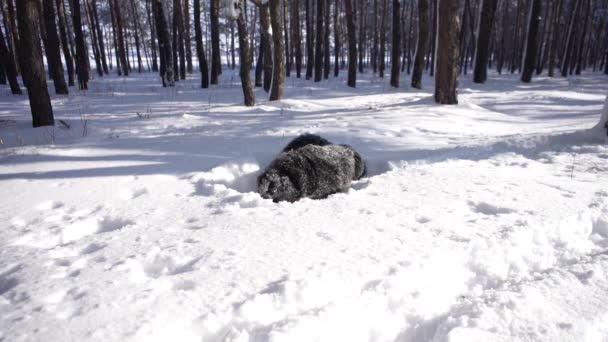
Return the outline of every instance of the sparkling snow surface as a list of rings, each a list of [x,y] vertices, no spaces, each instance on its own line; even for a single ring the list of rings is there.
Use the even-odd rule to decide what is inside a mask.
[[[422,92],[406,87],[394,91],[383,81],[363,74],[356,90],[344,86],[344,79],[318,82],[287,78],[284,101],[270,103],[262,90],[256,88],[257,106],[243,107],[238,74],[225,70],[220,86],[201,91],[198,76],[164,90],[154,74],[92,80],[88,93],[52,97],[56,116],[71,127],[31,129],[27,96],[13,97],[5,86],[0,93],[0,341],[345,341],[606,341],[608,337],[608,146],[600,144],[584,131],[597,123],[608,86],[607,76],[590,74],[569,79],[541,77],[524,86],[513,76],[492,75],[484,86],[462,79],[458,106],[437,106],[432,99],[433,81],[425,78]],[[351,144],[368,162],[370,176],[354,183],[349,191],[325,199],[276,204],[256,194],[255,177],[290,139],[304,132],[318,133],[334,142]]]

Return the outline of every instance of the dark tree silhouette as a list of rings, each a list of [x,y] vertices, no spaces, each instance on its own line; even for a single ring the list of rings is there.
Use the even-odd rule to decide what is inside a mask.
[[[201,16],[201,11],[200,0],[194,0],[194,19],[195,33],[196,47],[197,57],[199,61],[199,67],[201,74],[201,88],[209,88],[209,81],[208,66],[203,45],[202,37]]]
[[[346,23],[347,21],[348,41],[348,72],[347,85],[354,88],[356,87],[357,67],[357,54],[356,37],[356,33],[355,18],[353,13],[352,0],[344,0]]]
[[[413,70],[412,75],[411,86],[418,89],[422,89],[422,74],[424,66],[424,58],[427,48],[429,28],[429,14],[428,0],[418,0],[418,38]]]
[[[541,9],[541,0],[531,0],[530,2],[529,15],[527,29],[526,47],[524,52],[523,71],[521,77],[522,82],[530,83],[535,69],[538,47],[538,37]]]
[[[476,83],[484,83],[487,79],[487,71],[490,54],[490,38],[491,38],[497,4],[497,0],[482,0],[480,17],[478,21],[477,31],[478,33],[474,66],[474,74],[473,81]]]
[[[438,9],[438,21],[437,62],[435,80],[435,99],[437,103],[444,104],[457,104],[457,82],[459,71],[459,44],[458,33],[460,30],[460,21],[458,13],[459,4],[457,0],[439,0]]]

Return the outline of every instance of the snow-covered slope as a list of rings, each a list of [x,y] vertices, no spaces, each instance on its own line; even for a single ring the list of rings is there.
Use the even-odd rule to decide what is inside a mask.
[[[7,89],[0,89],[0,189],[0,341],[514,341],[606,341],[608,332],[608,149],[584,130],[597,124],[608,84],[604,75],[587,75],[569,80],[540,78],[530,85],[521,85],[515,77],[495,75],[483,86],[462,82],[459,106],[436,106],[432,101],[432,80],[425,79],[425,90],[391,89],[382,80],[365,78],[356,90],[344,87],[343,80],[317,83],[288,78],[285,100],[271,104],[258,89],[258,106],[243,108],[237,76],[226,72],[218,89],[200,90],[196,79],[179,83],[176,89],[161,89],[155,75],[134,75],[128,79],[110,78],[94,80],[88,93],[52,99],[56,113],[69,127],[31,129],[26,98],[9,96]],[[351,190],[322,200],[275,204],[254,192],[256,175],[292,137],[305,132],[316,132],[335,142],[351,144],[368,160],[370,176],[353,184]]]

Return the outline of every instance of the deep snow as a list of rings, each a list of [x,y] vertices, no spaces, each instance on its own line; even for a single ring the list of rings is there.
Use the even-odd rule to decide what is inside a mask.
[[[425,78],[423,91],[406,88],[392,90],[384,81],[364,75],[356,90],[345,87],[343,79],[316,83],[292,78],[286,81],[285,101],[270,103],[262,91],[256,90],[258,104],[251,109],[240,105],[242,97],[237,75],[225,70],[220,87],[201,91],[197,77],[163,90],[155,74],[95,79],[87,93],[52,97],[56,116],[71,127],[31,129],[27,97],[11,97],[7,88],[0,88],[0,253],[0,341],[490,341],[607,341],[608,329],[608,148],[584,131],[597,123],[608,86],[606,76],[589,74],[569,79],[538,78],[526,86],[514,76],[492,75],[485,86],[462,80],[459,106],[436,106],[432,100],[432,80]],[[319,133],[333,142],[353,145],[368,162],[370,175],[347,191],[324,199],[275,204],[255,193],[255,177],[291,138],[305,132]]]

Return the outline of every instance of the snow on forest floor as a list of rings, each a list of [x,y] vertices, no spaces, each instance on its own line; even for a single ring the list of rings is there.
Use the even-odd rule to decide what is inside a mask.
[[[432,79],[425,79],[425,89],[390,89],[384,81],[364,77],[356,90],[345,87],[342,80],[317,83],[291,78],[286,81],[285,101],[270,103],[262,91],[256,90],[258,104],[254,108],[241,107],[242,95],[236,74],[226,71],[218,88],[200,90],[197,77],[177,85],[176,89],[162,89],[155,74],[94,80],[86,94],[52,97],[56,116],[71,127],[31,129],[27,97],[11,97],[6,88],[0,89],[0,299],[0,341],[514,341],[607,341],[608,331],[608,147],[594,141],[582,131],[597,123],[608,84],[607,76],[590,74],[565,80],[540,77],[525,86],[514,76],[493,75],[485,86],[462,81],[458,106],[436,106],[432,99]],[[368,162],[370,174],[347,191],[325,199],[276,204],[256,194],[255,177],[290,139],[304,132],[319,133],[333,142],[352,144]]]

